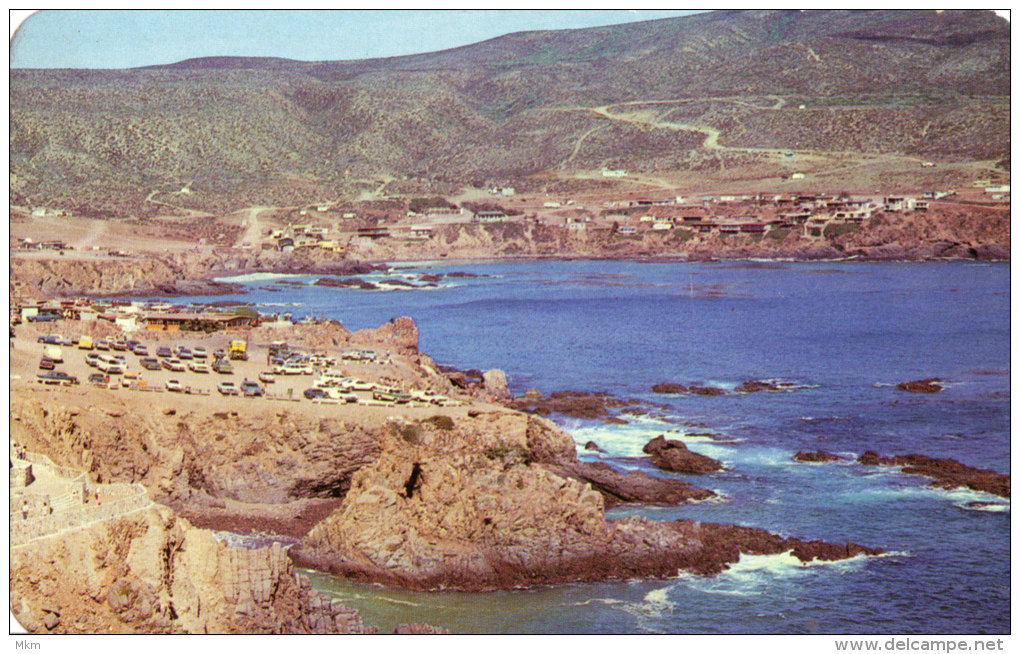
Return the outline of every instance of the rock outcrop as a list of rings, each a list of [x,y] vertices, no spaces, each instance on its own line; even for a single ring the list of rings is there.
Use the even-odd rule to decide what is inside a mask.
[[[505,404],[519,410],[544,416],[555,413],[578,418],[607,420],[613,416],[609,409],[627,407],[644,404],[639,400],[617,398],[606,392],[562,391],[554,392],[545,397],[535,389],[530,389],[522,396],[508,400]]]
[[[664,435],[660,435],[650,441],[643,447],[643,451],[651,456],[652,462],[655,466],[663,470],[675,472],[702,474],[719,470],[723,467],[720,462],[707,456],[690,451],[682,441],[672,439],[666,440]]]
[[[525,587],[541,584],[675,575],[681,569],[707,573],[719,572],[743,553],[773,553],[791,549],[803,560],[821,557],[843,558],[877,551],[850,545],[809,544],[742,527],[702,526],[695,523],[661,523],[639,518],[605,520],[605,496],[572,475],[599,472],[618,481],[621,476],[606,465],[577,463],[571,438],[547,422],[510,413],[479,414],[474,425],[441,431],[423,423],[391,422],[383,440],[383,452],[378,461],[359,470],[341,508],[317,525],[291,553],[296,562],[347,577],[416,589],[457,588],[467,590]]]
[[[360,330],[353,333],[352,342],[393,347],[396,352],[404,354],[414,354],[418,352],[419,334],[415,321],[408,317],[397,317],[377,328]]]
[[[704,500],[715,496],[714,492],[693,485],[681,480],[654,477],[642,471],[634,470],[622,473],[604,462],[576,462],[544,463],[544,468],[563,477],[574,479],[590,484],[592,488],[602,494],[606,509],[622,504],[649,504],[665,506],[673,506],[687,502]]]
[[[230,549],[215,539],[210,531],[197,529],[165,507],[154,507],[78,530],[68,537],[41,539],[11,550],[11,609],[21,625],[33,633],[370,633],[377,631],[364,625],[358,612],[311,590],[308,579],[296,574],[287,554],[279,545],[253,550]]]
[[[686,394],[705,395],[712,396],[725,394],[725,390],[721,388],[708,386],[703,386],[699,384],[694,384],[687,386],[677,383],[667,382],[656,384],[652,386],[652,391],[661,394]]]
[[[804,462],[832,462],[845,460],[844,457],[820,450],[814,452],[800,451],[795,454],[793,458],[795,461]]]
[[[951,489],[963,487],[993,494],[1006,498],[1010,498],[1010,475],[996,472],[992,470],[970,467],[952,458],[934,458],[918,454],[913,454],[883,457],[872,451],[867,451],[858,458],[858,463],[866,465],[900,466],[904,474],[917,474],[932,478],[932,486],[945,489]]]
[[[58,464],[85,469],[93,482],[137,482],[146,486],[151,497],[175,507],[202,525],[214,526],[216,519],[248,519],[252,527],[263,526],[283,534],[302,535],[320,504],[344,495],[356,470],[378,458],[380,448],[374,427],[272,406],[258,406],[244,412],[211,412],[189,407],[185,399],[170,396],[162,399],[174,410],[145,414],[126,406],[116,410],[117,402],[90,403],[82,392],[69,391],[61,403],[44,404],[44,398],[29,397],[11,406],[11,436],[30,450],[48,453]]]
[[[930,378],[926,379],[910,381],[897,384],[896,388],[902,391],[917,393],[937,393],[943,391],[942,380],[935,378]]]
[[[501,401],[510,399],[512,397],[508,388],[507,379],[505,374],[502,370],[496,369],[492,369],[483,373],[483,385],[485,390],[494,398]]]

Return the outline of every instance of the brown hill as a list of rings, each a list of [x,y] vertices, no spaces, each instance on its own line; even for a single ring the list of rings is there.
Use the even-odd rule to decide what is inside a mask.
[[[958,161],[1005,159],[1009,151],[1009,24],[987,11],[737,11],[585,29],[518,33],[443,52],[365,61],[302,62],[276,58],[213,57],[133,70],[12,70],[11,75],[11,201],[17,204],[59,204],[102,213],[139,210],[149,192],[173,193],[190,183],[190,194],[175,196],[174,205],[216,210],[253,204],[290,204],[316,197],[347,195],[388,182],[388,190],[448,190],[472,180],[522,180],[528,176],[589,174],[606,165],[638,172],[701,171],[760,164],[777,171],[776,156],[786,150],[834,156],[884,153]]]

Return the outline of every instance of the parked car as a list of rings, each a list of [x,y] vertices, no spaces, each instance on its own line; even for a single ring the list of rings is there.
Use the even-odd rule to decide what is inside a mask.
[[[100,372],[96,372],[89,375],[88,379],[88,383],[100,385],[105,385],[109,383],[109,376]]]
[[[220,374],[233,374],[233,369],[231,365],[228,360],[224,359],[217,359],[212,365],[212,369],[216,372]]]
[[[328,396],[333,399],[348,403],[358,403],[358,396],[353,392],[336,388],[330,388],[326,390]]]
[[[226,357],[226,351],[222,349],[218,349],[214,351],[214,358],[217,359],[221,359]]]
[[[38,337],[37,340],[38,343],[60,345],[62,342],[61,338],[57,335],[44,335]]]
[[[100,339],[95,342],[95,349],[103,351],[110,351],[110,346],[109,342],[105,339]]]
[[[55,314],[38,314],[34,316],[29,316],[27,319],[28,322],[49,322],[59,320],[62,316]]]
[[[198,358],[202,359],[207,358],[208,355],[206,350],[201,347],[196,347],[191,350],[191,352],[194,358]]]
[[[173,356],[172,350],[166,346],[160,346],[157,350],[157,356],[161,358],[168,358]]]
[[[111,349],[118,351],[124,351],[128,350],[126,342],[119,340],[115,340],[111,342]]]
[[[187,348],[182,346],[177,348],[177,358],[183,360],[189,360],[193,358],[191,351]]]
[[[142,345],[138,345],[132,349],[133,354],[140,357],[148,357],[148,351],[146,347]]]
[[[51,371],[38,375],[39,382],[45,384],[73,385],[79,383],[78,379],[62,371]]]
[[[193,363],[188,363],[188,368],[193,372],[197,373],[206,374],[210,373],[210,369],[208,365],[204,363]]]
[[[224,382],[220,382],[217,386],[217,390],[223,395],[239,395],[240,393],[237,386],[232,382],[226,381]]]
[[[410,395],[401,391],[395,389],[383,388],[384,389],[375,390],[372,395],[375,400],[387,402],[392,402],[400,404],[409,402],[411,399]]]
[[[183,386],[178,379],[171,379],[166,382],[165,386],[167,391],[174,392],[183,392]]]
[[[133,350],[138,346],[142,345],[141,341],[135,339],[131,339],[126,341],[126,345],[128,350]]]
[[[85,362],[88,366],[93,367],[97,367],[100,359],[103,355],[93,352],[89,352],[85,357]]]
[[[53,370],[55,367],[55,362],[50,358],[45,356],[40,359],[39,368],[45,370]]]
[[[327,398],[329,397],[327,393],[324,389],[318,388],[309,388],[304,391],[304,397],[311,400]]]
[[[266,384],[275,383],[276,379],[274,374],[271,372],[263,372],[258,375],[258,380]]]
[[[182,362],[177,359],[170,358],[172,359],[164,359],[162,362],[163,369],[164,368],[171,371],[179,372],[183,372],[186,370],[185,366]]]
[[[240,386],[241,391],[245,397],[252,397],[263,396],[265,392],[264,388],[256,382],[245,379]]]
[[[159,370],[161,366],[159,360],[153,357],[145,357],[140,360],[140,364],[144,369],[149,370]]]

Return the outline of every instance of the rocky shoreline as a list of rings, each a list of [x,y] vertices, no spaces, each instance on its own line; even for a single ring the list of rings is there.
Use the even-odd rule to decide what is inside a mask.
[[[206,255],[198,254],[178,254],[174,256],[156,256],[144,253],[132,258],[91,260],[57,259],[40,260],[11,258],[11,277],[26,287],[36,289],[48,298],[71,294],[95,297],[173,297],[203,295],[215,296],[244,292],[244,285],[217,281],[217,278],[263,273],[349,276],[389,270],[393,263],[415,263],[424,257],[372,259],[336,259],[317,253],[284,258],[280,252],[253,254]],[[560,254],[506,254],[495,251],[485,256],[451,257],[445,261],[469,264],[499,261],[633,261],[645,263],[745,261],[755,263],[770,261],[778,263],[868,261],[946,262],[960,261],[1009,262],[1009,248],[983,248],[974,256],[943,257],[933,256],[892,256],[896,252],[884,252],[871,256],[858,254],[850,255],[831,248],[822,256],[786,256],[792,253],[771,251],[753,252],[742,251],[698,252],[659,255],[644,253],[572,255]],[[345,286],[374,290],[376,284],[362,280],[332,280],[324,278],[321,285]],[[437,282],[422,280],[425,286]]]
[[[229,569],[261,572],[226,572],[188,554],[170,579],[130,587],[148,598],[183,593],[173,581],[206,575],[193,592],[223,598],[221,617],[202,615],[186,621],[177,605],[146,600],[135,614],[115,600],[91,622],[64,605],[83,602],[83,597],[107,598],[117,577],[74,586],[50,609],[74,617],[72,630],[108,623],[120,631],[370,631],[348,609],[310,594],[291,565],[305,566],[359,580],[417,589],[491,590],[552,584],[676,576],[679,571],[714,575],[745,555],[790,552],[801,560],[834,560],[882,551],[854,544],[835,544],[786,537],[743,526],[606,518],[606,509],[623,503],[673,505],[716,498],[716,492],[680,480],[579,460],[572,436],[537,413],[566,410],[607,419],[609,409],[646,410],[633,402],[604,394],[565,392],[511,399],[504,374],[497,370],[467,372],[438,366],[418,349],[418,332],[413,320],[399,317],[374,330],[349,331],[333,321],[293,326],[288,343],[338,351],[353,344],[372,347],[386,362],[372,373],[405,389],[439,393],[454,400],[456,407],[350,407],[161,395],[161,411],[151,411],[152,395],[81,388],[46,389],[21,381],[12,387],[11,438],[63,466],[85,471],[89,484],[139,483],[159,505],[159,530],[152,521],[143,531],[155,537],[176,523],[189,533],[208,534],[206,529],[281,534],[298,541],[284,553],[280,547],[252,549],[241,569],[236,550],[213,544],[216,560],[231,560]],[[721,464],[662,437],[649,443],[649,452],[664,469],[709,474]],[[29,620],[35,630],[44,618],[51,591],[31,580],[40,578],[41,566],[25,556],[17,560],[17,581]],[[96,527],[88,548],[117,547],[106,527]],[[63,584],[67,558],[44,569],[55,585]],[[123,559],[117,574],[149,578],[135,570],[137,554]],[[245,336],[258,344],[280,337],[259,326]],[[258,591],[229,581],[239,576],[253,581]]]

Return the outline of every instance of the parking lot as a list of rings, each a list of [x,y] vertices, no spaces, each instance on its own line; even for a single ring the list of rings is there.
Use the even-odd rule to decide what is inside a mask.
[[[152,332],[124,336],[121,341],[136,339],[145,348],[145,352],[137,354],[129,349],[96,349],[99,339],[93,340],[93,350],[66,344],[68,337],[60,345],[41,343],[33,330],[24,330],[12,340],[11,364],[12,379],[39,384],[39,375],[51,372],[38,367],[46,352],[59,349],[61,361],[54,363],[53,370],[74,377],[83,386],[151,391],[189,395],[213,395],[229,399],[221,385],[230,384],[239,391],[246,383],[255,396],[281,400],[312,401],[304,395],[327,370],[332,376],[358,379],[360,383],[340,394],[339,382],[334,382],[334,391],[324,390],[314,401],[322,403],[354,403],[372,405],[386,405],[394,403],[378,390],[400,386],[387,374],[392,360],[384,353],[377,353],[373,360],[353,360],[343,358],[344,350],[324,352],[299,364],[271,363],[269,344],[246,344],[247,360],[224,358],[231,370],[230,374],[212,371],[216,350],[229,351],[230,337],[225,334],[162,341]],[[122,372],[102,373],[100,360],[112,361],[114,356],[120,357],[124,363]],[[443,401],[437,398],[412,398],[408,406],[452,405],[453,401]],[[179,358],[180,349],[205,349],[206,357]],[[159,365],[158,369],[145,369],[142,365],[143,358]],[[161,347],[170,349],[174,356],[156,356]],[[89,382],[90,376],[104,376],[104,382]],[[86,364],[87,356],[98,365]],[[265,376],[275,370],[271,380]]]

